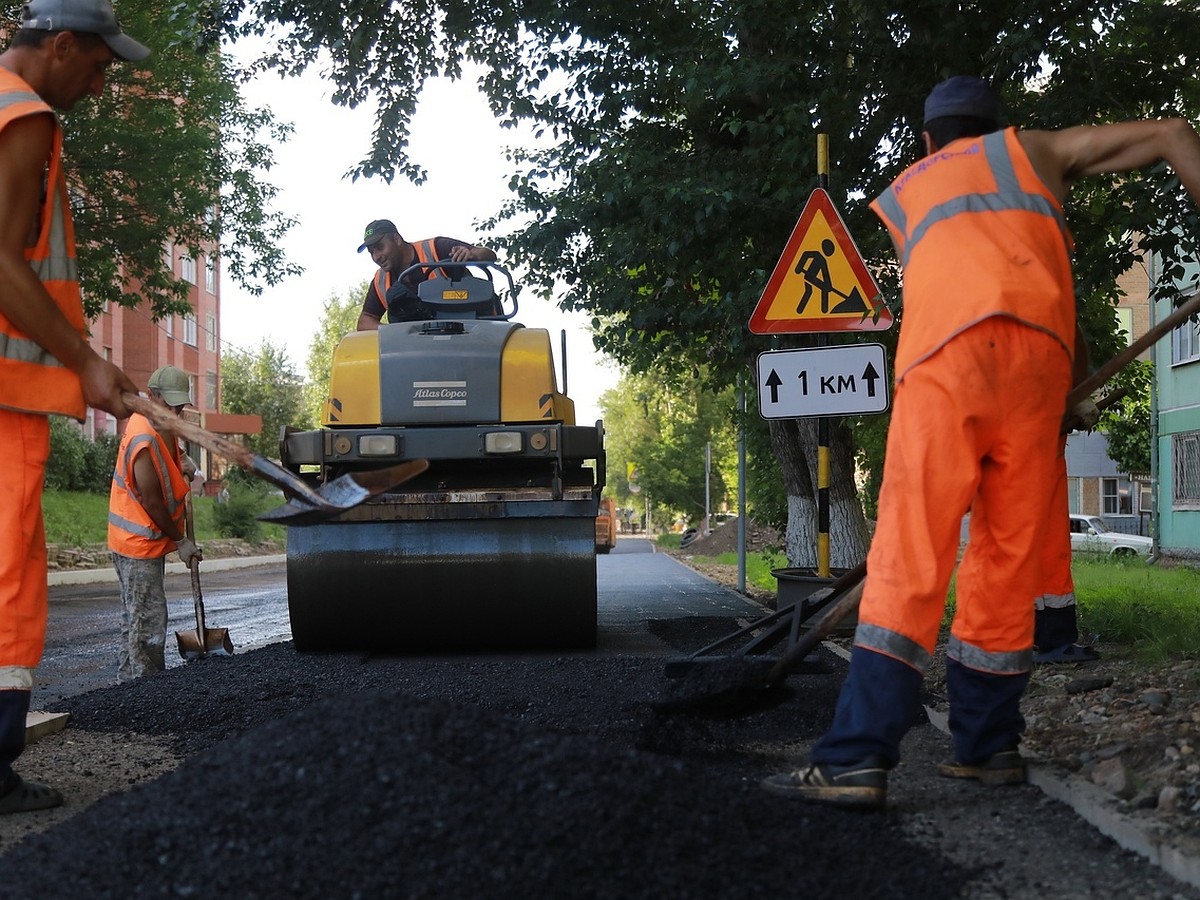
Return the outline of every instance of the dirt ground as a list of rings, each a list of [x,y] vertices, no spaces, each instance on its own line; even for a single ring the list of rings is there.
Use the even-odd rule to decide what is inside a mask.
[[[1100,642],[1095,645],[1102,659],[1090,664],[1045,665],[1035,668],[1022,706],[1028,725],[1021,751],[1066,772],[1088,779],[1120,800],[1122,811],[1134,817],[1150,819],[1185,834],[1200,836],[1200,660],[1183,660],[1154,665],[1135,659],[1128,647]],[[736,550],[736,526],[731,523],[677,553],[678,558],[711,579],[736,589],[736,568],[696,563],[692,555],[712,556]],[[944,708],[946,702],[943,663],[939,655],[927,676],[926,688],[934,704]],[[750,525],[746,546],[754,550],[783,544],[772,529]],[[773,594],[752,588],[746,592],[773,606]]]

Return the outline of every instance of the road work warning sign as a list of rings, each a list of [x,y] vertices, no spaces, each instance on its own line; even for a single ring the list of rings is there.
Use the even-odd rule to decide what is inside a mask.
[[[748,323],[750,331],[757,334],[775,334],[838,331],[882,331],[891,327],[894,317],[879,297],[879,290],[827,192],[818,188],[811,195]]]

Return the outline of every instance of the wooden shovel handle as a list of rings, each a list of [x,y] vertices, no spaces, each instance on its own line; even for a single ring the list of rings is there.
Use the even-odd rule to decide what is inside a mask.
[[[1066,406],[1068,411],[1085,399],[1127,365],[1148,349],[1161,338],[1192,316],[1200,312],[1200,293],[1181,305],[1123,350],[1115,355],[1072,389],[1068,396]]]
[[[125,391],[122,395],[122,400],[128,408],[144,416],[157,427],[167,430],[226,458],[246,469],[252,468],[254,455],[250,450],[232,441],[208,431],[193,423],[185,420],[150,400]]]

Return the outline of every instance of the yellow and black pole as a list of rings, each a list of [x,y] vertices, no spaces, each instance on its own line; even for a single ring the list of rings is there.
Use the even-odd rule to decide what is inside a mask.
[[[817,577],[830,578],[830,549],[829,545],[830,507],[829,496],[830,476],[829,421],[827,417],[822,416],[817,419],[818,437],[817,460]],[[829,147],[827,134],[817,134],[817,164],[819,187],[828,191],[829,183]],[[827,340],[825,332],[817,332],[817,347],[826,346]]]

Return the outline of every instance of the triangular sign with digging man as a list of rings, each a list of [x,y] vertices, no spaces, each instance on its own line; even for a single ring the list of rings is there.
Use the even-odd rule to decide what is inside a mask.
[[[886,331],[893,323],[892,313],[879,298],[879,288],[867,269],[857,248],[826,191],[818,187],[811,195],[748,323],[749,331],[758,334],[776,334],[835,331]]]

